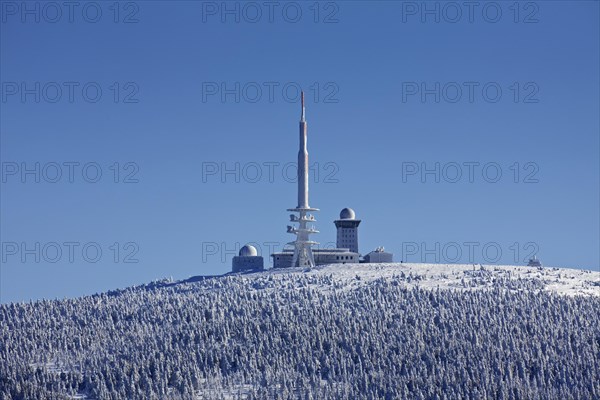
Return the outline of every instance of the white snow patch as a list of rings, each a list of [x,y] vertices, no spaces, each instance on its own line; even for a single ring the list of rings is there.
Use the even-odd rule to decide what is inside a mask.
[[[265,272],[239,275],[242,279],[255,280],[260,277],[283,280],[291,274],[302,274],[309,277],[330,277],[336,285],[335,290],[351,290],[378,279],[393,280],[408,288],[463,290],[478,290],[500,286],[510,290],[537,289],[572,296],[577,295],[600,296],[600,272],[564,268],[499,265],[465,264],[388,263],[363,263],[361,264],[332,264],[309,269],[292,268],[286,269],[271,269]],[[263,279],[253,285],[256,290],[268,289],[270,285]],[[333,285],[322,285],[318,287],[324,291],[334,290]]]

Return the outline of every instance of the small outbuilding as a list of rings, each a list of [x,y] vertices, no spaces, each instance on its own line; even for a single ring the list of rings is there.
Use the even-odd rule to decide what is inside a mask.
[[[534,255],[535,256],[531,259],[529,259],[527,266],[532,267],[542,267],[542,264],[540,260]]]
[[[375,251],[371,251],[371,252],[364,256],[364,261],[362,262],[369,263],[389,263],[393,262],[393,254],[385,251],[383,247],[378,247]]]

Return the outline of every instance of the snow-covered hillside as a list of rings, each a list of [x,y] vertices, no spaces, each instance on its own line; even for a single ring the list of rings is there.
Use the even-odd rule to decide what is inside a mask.
[[[471,290],[499,287],[516,290],[525,288],[532,289],[540,289],[567,295],[591,295],[600,296],[600,272],[594,272],[587,270],[560,268],[467,264],[387,263],[389,264],[336,264],[318,267],[312,270],[289,269],[279,270],[270,270],[266,272],[245,275],[249,279],[260,279],[265,274],[275,277],[283,275],[296,274],[302,274],[310,276],[319,276],[328,275],[335,279],[336,283],[347,289],[355,288],[367,282],[377,279],[383,279],[396,281],[407,287]]]
[[[414,264],[350,264],[324,266],[309,270],[292,269],[191,279],[179,282],[158,281],[151,284],[76,299],[0,305],[0,399],[8,399],[241,399],[398,399],[513,398],[584,399],[600,398],[600,273],[568,269],[458,265]]]

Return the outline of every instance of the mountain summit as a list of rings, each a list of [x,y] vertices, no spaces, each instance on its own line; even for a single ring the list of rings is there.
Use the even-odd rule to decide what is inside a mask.
[[[419,264],[347,264],[304,269],[271,270],[252,274],[235,274],[177,282],[161,282],[75,299],[0,305],[0,399],[350,399],[559,398],[590,399],[600,397],[600,273],[569,269],[499,266]]]

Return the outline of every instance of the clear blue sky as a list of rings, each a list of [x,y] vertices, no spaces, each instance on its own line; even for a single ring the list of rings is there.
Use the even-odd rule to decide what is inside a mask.
[[[457,9],[428,1],[429,8],[439,7],[439,22],[417,2],[345,1],[319,4],[317,13],[313,2],[275,5],[269,22],[269,8],[257,2],[262,16],[254,24],[257,8],[230,1],[228,8],[239,7],[239,23],[216,2],[166,1],[121,2],[117,15],[112,1],[102,1],[70,10],[47,7],[45,2],[27,2],[31,14],[17,2],[2,1],[1,39],[1,228],[2,254],[0,300],[4,302],[79,296],[169,277],[179,280],[194,275],[222,274],[230,270],[232,248],[256,241],[266,254],[268,242],[285,243],[293,238],[285,232],[289,207],[296,206],[296,184],[282,177],[282,166],[296,159],[299,104],[294,96],[295,82],[306,90],[310,157],[320,175],[311,179],[311,206],[319,207],[317,240],[324,243],[335,241],[334,221],[342,207],[353,207],[360,219],[360,248],[364,254],[380,245],[393,252],[397,261],[453,261],[457,246],[463,253],[457,262],[487,263],[498,247],[503,253],[497,263],[514,264],[515,242],[520,265],[534,247],[545,265],[599,270],[599,70],[599,4],[592,1],[539,1],[514,7],[512,2],[481,3],[475,10]],[[214,165],[240,169],[240,177],[202,174]],[[433,175],[405,174],[411,168],[433,168],[440,167],[440,183]],[[221,84],[234,91],[239,81],[239,103],[231,93],[221,97]],[[439,103],[431,93],[421,99],[421,84],[434,92],[439,82]],[[22,168],[35,169],[39,162],[40,183],[34,173],[21,176]],[[262,178],[253,183],[257,164],[261,166]],[[453,183],[457,165],[461,166],[462,177]],[[498,165],[503,177],[491,184]],[[97,183],[92,182],[98,166],[103,174]],[[466,163],[475,163],[473,181]],[[472,258],[468,253],[469,242],[476,242]],[[273,182],[268,181],[269,163],[273,166]],[[97,247],[103,251],[97,262],[93,262]],[[303,11],[299,21],[293,24],[297,9]],[[62,176],[52,184],[59,164]],[[274,85],[273,99],[269,99],[268,85]],[[492,103],[498,86],[503,95]],[[483,178],[482,165],[492,166]],[[98,86],[103,94],[93,103]]]

